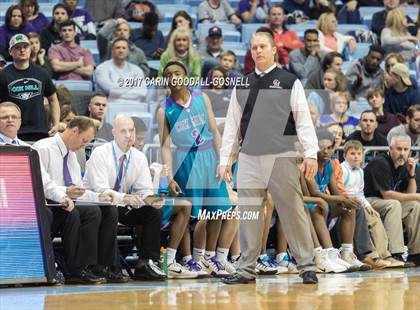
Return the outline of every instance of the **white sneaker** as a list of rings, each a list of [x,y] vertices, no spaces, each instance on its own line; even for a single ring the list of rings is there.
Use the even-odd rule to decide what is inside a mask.
[[[218,257],[214,256],[207,260],[204,256],[201,260],[201,263],[203,267],[203,270],[208,273],[215,277],[225,277],[229,276],[229,274],[224,268],[224,267],[217,258]]]
[[[206,272],[203,269],[201,262],[196,262],[192,259],[191,259],[186,263],[185,262],[184,267],[188,269],[189,271],[196,272],[198,276],[198,278],[203,278],[211,276]]]
[[[350,264],[346,261],[341,258],[339,250],[334,248],[334,249],[329,250],[329,255],[334,261],[336,263],[347,268],[347,271],[345,272],[354,272],[359,270],[359,268],[354,266]]]
[[[354,253],[349,251],[343,251],[343,249],[340,249],[341,253],[340,257],[343,260],[349,264],[350,264],[353,269],[356,269],[356,271],[367,271],[371,269],[371,267],[370,266],[359,261]]]
[[[337,262],[338,253],[334,250],[327,250],[323,249],[320,251],[316,251],[315,254],[315,261],[317,268],[319,272],[330,273],[339,273],[347,271],[347,268]]]
[[[232,259],[230,262],[232,265],[236,270],[239,269],[239,258],[241,257],[236,258],[238,259]]]
[[[220,262],[223,266],[226,271],[230,274],[234,274],[236,271],[235,267],[230,262],[226,260],[220,260]]]
[[[259,257],[258,258],[256,264],[256,273],[260,275],[273,275],[277,274],[278,271],[277,268],[271,265],[268,260],[264,260]]]
[[[168,278],[177,278],[190,279],[197,278],[198,276],[197,272],[191,271],[175,261],[174,261],[168,265]]]
[[[288,269],[288,273],[296,274],[299,273],[297,267],[290,258],[289,255],[285,254],[281,260],[277,260],[281,257],[277,256],[278,259],[275,259],[275,261],[278,265],[279,266],[285,267]]]

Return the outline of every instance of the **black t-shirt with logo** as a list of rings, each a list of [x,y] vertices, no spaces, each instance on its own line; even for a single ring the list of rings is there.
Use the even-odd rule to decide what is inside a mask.
[[[47,118],[44,106],[44,97],[48,97],[52,95],[56,92],[56,88],[46,70],[36,65],[31,65],[25,70],[17,70],[14,65],[9,65],[0,72],[0,102],[10,101],[18,105],[22,113],[22,125],[19,134],[34,133],[48,133],[48,127]]]

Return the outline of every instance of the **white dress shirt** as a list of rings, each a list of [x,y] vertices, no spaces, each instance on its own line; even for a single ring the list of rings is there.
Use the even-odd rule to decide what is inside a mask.
[[[343,172],[343,183],[345,188],[348,193],[354,197],[361,203],[364,208],[372,206],[367,200],[364,195],[364,172],[362,168],[358,167],[351,167],[347,161],[344,161],[341,165]]]
[[[291,93],[290,102],[291,110],[296,123],[296,129],[299,142],[303,145],[305,158],[310,158],[317,159],[318,146],[318,142],[312,122],[304,89],[299,79],[297,79],[294,83]],[[224,165],[233,164],[229,162],[231,154],[235,154],[239,152],[240,123],[241,121],[243,111],[237,100],[236,93],[236,88],[234,88],[232,92],[231,98],[227,114],[223,136],[222,146],[220,150],[220,164]],[[277,65],[275,64],[263,72],[262,72],[255,68],[256,75],[266,74],[272,71]]]
[[[132,147],[125,153],[120,149],[114,141],[112,141],[94,149],[89,160],[87,161],[84,179],[84,183],[85,187],[100,193],[104,192],[106,193],[110,192],[114,194],[118,204],[124,204],[123,200],[126,193],[139,195],[142,199],[153,194],[153,189],[152,180],[146,156],[140,151]],[[120,185],[120,189],[118,192],[113,190],[119,171],[121,158],[125,154],[126,158],[123,170],[122,179]]]
[[[52,137],[43,139],[36,142],[33,146],[38,152],[42,163],[50,176],[55,183],[66,188],[63,173],[63,162],[65,155],[69,152],[67,164],[73,185],[82,187],[83,183],[81,175],[81,170],[76,154],[72,151],[68,151],[59,133],[58,133]],[[86,190],[84,194],[76,199],[95,202],[99,202],[99,194],[88,190]]]
[[[40,166],[41,176],[43,184],[44,194],[45,198],[55,201],[62,204],[66,195],[66,187],[59,186],[54,182],[46,171],[43,164],[40,159]],[[10,144],[20,146],[32,147],[31,146],[17,137],[14,140],[0,133],[0,145]],[[15,141],[15,143],[11,142]]]

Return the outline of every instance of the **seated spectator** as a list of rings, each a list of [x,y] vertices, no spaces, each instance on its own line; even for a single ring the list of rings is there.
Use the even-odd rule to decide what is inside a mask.
[[[282,5],[286,11],[290,14],[296,13],[299,12],[301,17],[297,20],[295,20],[295,23],[299,23],[302,22],[307,19],[310,14],[310,0],[285,0]]]
[[[9,51],[13,59],[13,63],[0,71],[0,102],[9,101],[16,103],[21,110],[22,118],[22,125],[19,132],[21,139],[27,141],[35,141],[53,134],[57,132],[59,123],[60,108],[56,93],[56,89],[51,79],[45,70],[37,66],[30,63],[30,54],[31,52],[29,39],[24,34],[18,34],[11,38]],[[44,106],[44,98],[47,97],[51,110],[53,128],[49,128]],[[23,84],[25,80],[25,88]]]
[[[223,51],[222,46],[224,40],[222,31],[220,27],[215,26],[210,28],[209,28],[207,37],[206,38],[207,45],[205,51],[201,52],[202,61],[202,66],[201,77],[205,78],[208,74],[211,69],[218,66],[219,62],[218,58]]]
[[[199,39],[193,25],[193,21],[191,17],[186,11],[183,10],[176,12],[172,19],[172,23],[170,32],[169,33],[167,38],[167,42],[169,43],[172,32],[179,27],[185,27],[189,29],[190,29],[192,37],[193,45],[194,48],[198,48],[199,43]]]
[[[406,15],[403,11],[395,9],[389,12],[386,19],[386,28],[383,29],[381,33],[381,42],[382,46],[387,54],[392,52],[399,53],[403,57],[405,61],[409,62],[414,61],[416,50],[416,46],[419,40],[414,36],[410,35],[408,31],[407,19]]]
[[[0,72],[7,64],[7,63],[3,56],[0,54]]]
[[[303,47],[303,43],[296,34],[296,33],[291,30],[287,29],[286,24],[286,18],[284,8],[279,4],[273,4],[269,10],[269,16],[268,21],[269,23],[267,27],[273,31],[274,38],[275,44],[278,49],[282,48],[288,53],[285,56],[285,64],[289,63],[288,55],[292,50]]]
[[[252,73],[254,71],[255,65],[253,58],[252,57],[251,50],[250,48],[247,52],[245,57],[243,73],[246,74]],[[288,52],[282,47],[278,47],[277,45],[277,54],[275,58],[276,61],[278,65],[282,66],[287,64],[288,58]],[[258,29],[257,29],[256,33],[263,32],[268,33],[273,39],[274,41],[274,34],[272,30],[267,27],[262,27]]]
[[[355,52],[357,45],[355,38],[351,36],[341,34],[336,31],[337,25],[337,21],[333,13],[323,13],[319,18],[317,23],[317,27],[319,31],[319,38],[321,49],[321,53],[324,55],[330,52],[335,52],[342,53],[347,43],[350,53]]]
[[[127,39],[120,37],[122,38],[116,38],[112,43],[112,59],[106,61],[100,64],[95,70],[96,82],[96,88],[108,95],[109,101],[120,101],[139,102],[144,101],[147,91],[143,83],[145,77],[143,71],[137,66],[128,62],[127,60],[129,43]],[[134,86],[134,84],[130,84],[130,80],[137,82],[141,83]]]
[[[384,8],[384,10],[380,11],[377,12],[373,14],[371,24],[371,29],[377,36],[379,38],[381,37],[381,33],[382,31],[385,27],[387,16],[389,12],[395,9],[397,9],[400,4],[400,0],[383,0]],[[409,24],[413,22],[409,16],[407,16],[407,23]],[[411,34],[415,35],[414,33]]]
[[[420,207],[419,202],[420,198],[416,191],[417,189],[415,177],[416,162],[413,158],[409,158],[411,149],[411,137],[398,135],[391,138],[389,149],[389,154],[381,154],[368,163],[367,167],[364,170],[364,179],[365,183],[364,194],[371,206],[380,214],[388,236],[389,244],[389,250],[393,257],[404,262],[402,255],[404,252],[404,240],[403,225],[404,223],[407,240],[408,253],[409,255],[404,267],[411,267],[415,265],[420,265],[420,236],[418,232],[420,228]]]
[[[370,48],[369,53],[363,58],[355,61],[351,64],[347,70],[346,74],[348,89],[354,98],[366,98],[367,94],[369,88],[382,88],[384,81],[384,71],[380,68],[380,64],[381,64],[384,58],[385,52],[381,47],[372,45]]]
[[[385,91],[385,99],[384,110],[391,113],[396,114],[401,113],[405,115],[408,108],[412,105],[420,103],[420,94],[418,90],[413,86],[410,78],[409,73],[408,67],[404,64],[400,63],[395,63],[391,68],[389,77],[387,81],[388,88]]]
[[[322,91],[318,90],[310,93],[308,97],[308,101],[317,106],[321,114],[326,114],[330,112],[330,95],[334,92],[346,92],[346,80],[345,76],[341,72],[331,68],[326,70],[323,77],[323,81],[321,89],[325,89]]]
[[[148,60],[152,60],[154,59],[159,60],[166,47],[166,43],[162,32],[158,29],[159,17],[155,12],[150,12],[145,14],[143,22],[143,27],[139,29],[134,29],[131,34],[131,41],[144,52]]]
[[[384,110],[383,106],[385,101],[384,96],[384,92],[380,87],[375,89],[369,89],[367,95],[368,102],[373,112],[376,116],[377,121],[378,125],[377,131],[386,137],[389,131],[394,127],[399,126],[400,122],[397,116]]]
[[[344,132],[344,136],[347,137],[357,129],[359,122],[357,118],[350,116],[346,115],[347,110],[348,112],[349,106],[350,97],[347,93],[338,92],[331,95],[331,106],[332,114],[327,114],[321,115],[320,122],[320,126],[326,126],[331,123],[338,123],[342,124]]]
[[[130,39],[131,30],[131,26],[126,20],[122,18],[116,19],[111,19],[106,22],[102,28],[98,31],[97,36],[97,43],[100,56],[100,61],[103,62],[111,58],[112,49],[111,44],[112,40],[118,37],[122,37],[128,40]],[[129,41],[129,47],[127,61],[132,64],[139,66],[144,72],[145,76],[149,76],[150,70],[145,53],[131,41]]]
[[[308,107],[311,117],[311,119],[315,128],[319,127],[319,123],[320,115],[317,105],[313,104],[308,101]]]
[[[182,27],[176,29],[171,36],[171,41],[168,45],[167,49],[162,55],[160,61],[159,76],[162,76],[162,71],[163,69],[169,61],[175,59],[180,61],[186,66],[188,73],[188,77],[198,79],[201,75],[201,65],[200,58],[198,54],[192,46],[191,32],[187,29]]]
[[[95,63],[92,55],[89,50],[83,48],[77,44],[75,39],[77,34],[76,31],[76,26],[73,21],[70,20],[60,23],[60,35],[62,38],[63,42],[51,47],[48,52],[48,56],[54,71],[58,80],[90,80],[93,74]]]
[[[334,147],[336,152],[340,146],[341,147],[343,143],[344,139],[344,132],[342,124],[338,123],[331,123],[325,127],[335,138],[335,142]],[[333,156],[334,160],[336,156],[334,154]]]
[[[61,106],[60,115],[60,122],[65,124],[68,125],[70,121],[76,117],[77,115],[77,113],[71,105],[63,105]]]
[[[150,0],[121,0],[119,5],[115,16],[119,16],[129,21],[136,22],[143,22],[144,20],[145,14],[151,12],[155,13],[159,15],[158,9],[154,3],[154,0],[148,1]]]
[[[289,68],[291,72],[295,74],[301,79],[307,79],[311,73],[317,72],[321,71],[320,54],[320,48],[318,36],[318,32],[314,29],[307,29],[304,34],[304,47],[298,48],[293,50],[289,55],[289,62],[290,60]]]
[[[268,14],[268,0],[241,0],[238,5],[238,13],[240,17],[244,23],[256,23],[260,22],[261,23],[266,21]]]
[[[9,42],[14,35],[19,34],[23,34],[27,35],[30,31],[31,32],[35,31],[31,25],[26,23],[26,18],[23,14],[23,10],[17,5],[11,5],[7,10],[5,16],[5,23],[0,28],[0,52],[6,60],[10,61],[12,60],[11,56],[8,52],[9,46]]]
[[[388,143],[390,143],[394,136],[405,135],[409,136],[411,139],[411,146],[420,146],[420,105],[417,104],[410,107],[407,111],[407,115],[406,120],[407,124],[402,124],[393,128],[389,132],[387,136]]]
[[[322,70],[310,73],[310,74],[306,83],[305,86],[306,89],[322,89],[323,83],[323,79],[324,73],[327,69],[331,68],[337,70],[337,71],[341,71],[341,67],[344,61],[344,56],[341,54],[336,52],[332,52],[327,54],[324,58],[322,62]]]
[[[227,85],[227,88],[232,88],[236,85],[233,85],[230,81],[233,81],[236,77],[240,77],[243,75],[236,69],[239,65],[237,62],[236,55],[233,51],[229,50],[226,51],[224,51],[218,56],[219,61],[218,66],[219,67],[223,68],[226,72],[229,82],[229,85]],[[211,69],[210,71],[206,77],[206,79],[210,81],[212,80],[211,75]]]
[[[343,172],[344,188],[347,193],[358,199],[361,203],[367,226],[369,229],[369,237],[374,245],[375,254],[371,253],[363,262],[367,263],[374,269],[381,269],[385,267],[401,267],[405,265],[403,263],[392,258],[391,254],[388,250],[388,240],[384,226],[380,218],[380,214],[376,211],[372,207],[364,195],[364,172],[361,166],[363,159],[363,145],[357,141],[354,140],[346,142],[344,149],[344,156],[345,160],[341,165],[342,170]]]
[[[386,137],[377,131],[378,124],[377,122],[375,113],[372,111],[365,111],[361,113],[359,124],[360,130],[355,131],[346,138],[346,142],[352,140],[356,140],[360,142],[364,146],[388,146],[388,143]]]
[[[53,78],[54,73],[51,65],[45,50],[41,48],[40,38],[38,33],[32,32],[31,31],[28,35],[29,40],[31,45],[31,54],[30,63],[38,65],[44,68],[48,73],[51,79],[52,78]]]
[[[102,25],[106,21],[109,19],[116,18],[123,15],[123,8],[120,1],[110,0],[85,0],[85,4],[84,6],[85,10],[89,12],[93,19],[98,25]]]
[[[56,84],[56,89],[58,100],[59,100],[60,106],[67,105],[72,105],[72,96],[68,88],[63,84]]]
[[[224,82],[227,77],[227,73],[225,69],[221,67],[216,67],[211,69],[209,73],[210,77],[209,79],[210,83],[209,89],[205,89],[204,91],[208,96],[210,100],[215,117],[226,117],[230,101],[230,94],[231,92],[226,89]]]
[[[112,132],[112,125],[104,120],[106,116],[108,108],[108,100],[105,94],[101,93],[96,93],[89,99],[88,110],[88,114],[87,116],[95,120],[99,121],[99,125],[95,139],[101,139],[107,141],[112,141],[113,137]]]
[[[32,26],[33,30],[36,32],[38,32],[42,29],[48,26],[48,20],[42,12],[39,12],[39,7],[38,0],[20,0],[19,5],[22,9],[28,25]]]
[[[312,20],[318,20],[319,17],[324,13],[328,13],[330,12],[335,14],[336,10],[334,3],[334,1],[326,0],[314,0],[312,5],[310,9],[308,17]]]
[[[241,24],[240,18],[235,14],[235,10],[232,8],[227,0],[204,0],[198,7],[198,13],[197,11],[198,19],[198,23],[231,23],[237,25]]]
[[[63,3],[67,5],[69,9],[70,17],[73,20],[77,27],[77,32],[79,36],[80,34],[80,39],[85,40],[96,40],[96,26],[92,18],[87,10],[79,8],[77,8],[79,0],[63,0]]]
[[[361,24],[362,22],[361,16],[359,11],[358,9],[360,0],[345,0],[343,1],[344,5],[341,8],[337,13],[337,19],[339,24]]]
[[[69,11],[67,6],[61,3],[57,3],[53,8],[52,20],[50,24],[39,32],[41,40],[41,46],[46,52],[48,55],[48,51],[51,45],[55,45],[61,43],[62,39],[59,32],[60,30],[60,24],[65,21],[69,20]]]
[[[142,119],[138,117],[131,117],[134,123],[134,125],[136,132],[135,143],[134,141],[133,147],[139,150],[140,151],[142,151],[145,144],[145,141],[147,136],[148,130],[146,125]],[[155,189],[159,187],[158,183],[156,187],[154,183],[153,186],[154,190]],[[153,172],[152,170],[151,168],[151,172]]]

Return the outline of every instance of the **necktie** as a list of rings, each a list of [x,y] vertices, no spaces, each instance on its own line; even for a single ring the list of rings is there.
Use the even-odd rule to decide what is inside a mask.
[[[65,186],[69,186],[73,184],[71,177],[68,166],[68,158],[69,152],[67,152],[63,159],[63,173]]]
[[[126,159],[126,155],[124,154],[120,159],[120,165],[118,174],[113,190],[115,191],[119,191],[121,186],[121,182],[123,177],[124,164]]]

